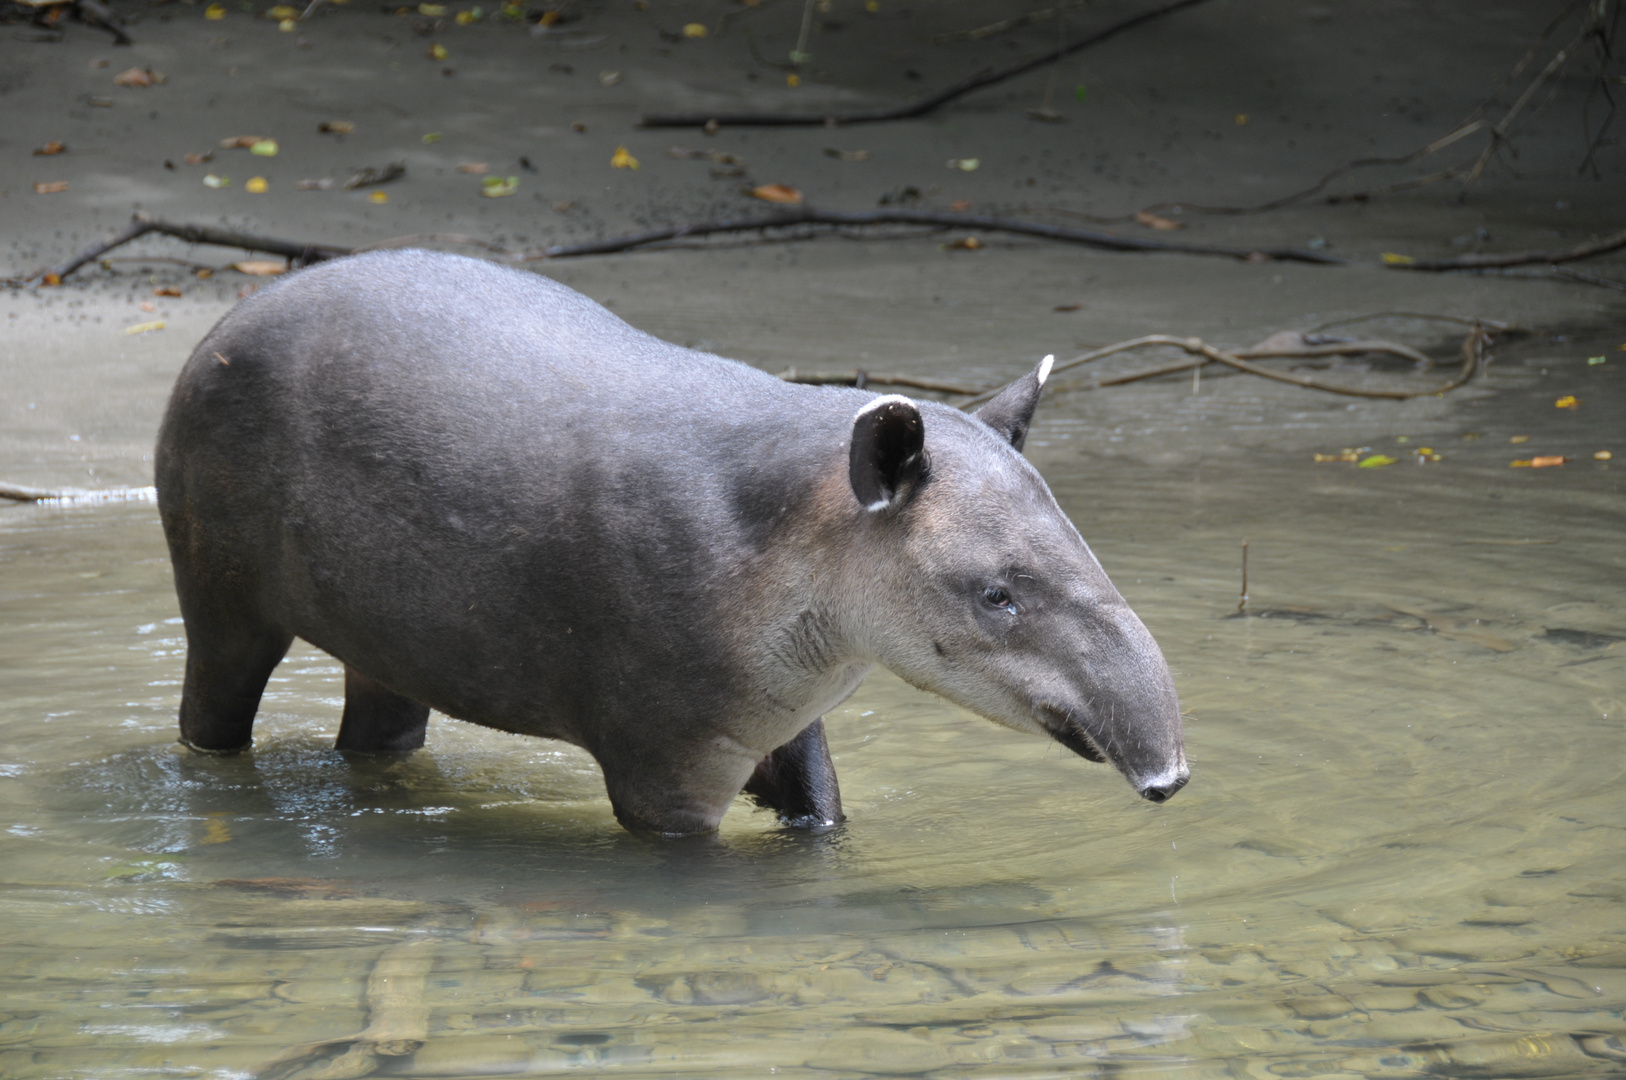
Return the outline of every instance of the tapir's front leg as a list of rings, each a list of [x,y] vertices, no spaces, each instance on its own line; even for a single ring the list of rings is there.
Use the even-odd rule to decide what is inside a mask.
[[[803,828],[835,825],[843,821],[839,788],[826,740],[823,720],[820,716],[789,742],[773,751],[759,763],[743,790],[763,806],[777,811],[786,824]]]

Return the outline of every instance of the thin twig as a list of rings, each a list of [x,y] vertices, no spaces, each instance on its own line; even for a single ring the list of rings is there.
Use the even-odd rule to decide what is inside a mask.
[[[912,119],[927,114],[972,91],[1010,79],[1107,40],[1125,31],[1184,9],[1196,6],[1208,0],[1177,0],[1117,23],[1093,35],[1002,69],[985,68],[934,94],[908,105],[886,110],[841,114],[783,114],[771,113],[659,115],[645,116],[640,122],[643,127],[703,127],[714,124],[721,126],[835,126]]]
[[[1626,292],[1626,282],[1577,270],[1567,267],[1554,265],[1549,268],[1555,275],[1597,286]]]
[[[1555,251],[1530,251],[1495,254],[1476,253],[1448,259],[1416,259],[1385,262],[1386,267],[1399,270],[1444,271],[1505,268],[1537,264],[1558,264],[1603,255],[1626,247],[1626,229],[1570,248]]]

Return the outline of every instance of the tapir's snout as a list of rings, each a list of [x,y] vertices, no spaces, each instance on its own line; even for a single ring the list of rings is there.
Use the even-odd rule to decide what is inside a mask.
[[[1157,776],[1140,778],[1135,785],[1141,796],[1154,803],[1163,803],[1184,787],[1190,779],[1190,770],[1182,755],[1175,767]]]

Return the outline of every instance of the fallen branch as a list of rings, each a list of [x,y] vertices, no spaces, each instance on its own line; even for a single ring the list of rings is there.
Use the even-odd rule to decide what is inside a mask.
[[[1471,254],[1448,259],[1412,259],[1386,260],[1386,265],[1391,269],[1426,271],[1445,271],[1506,268],[1536,264],[1558,264],[1607,254],[1626,247],[1626,229],[1599,239],[1557,251],[1533,252],[1514,252],[1498,254]]]
[[[1444,393],[1464,385],[1478,369],[1491,335],[1476,322],[1462,345],[1463,365],[1456,378],[1442,385],[1414,391],[1344,387],[1251,364],[1249,359],[1276,358],[1302,358],[1380,352],[1430,363],[1429,358],[1405,346],[1383,341],[1365,341],[1312,344],[1294,331],[1276,335],[1248,349],[1227,351],[1216,348],[1199,339],[1153,334],[1109,345],[1053,365],[1052,376],[1105,357],[1148,347],[1161,346],[1178,348],[1194,355],[1196,359],[1141,372],[1112,376],[1069,387],[1088,389],[1118,385],[1191,370],[1218,363],[1246,373],[1304,388],[1348,396],[1393,400],[1403,400]],[[1000,391],[996,389],[977,394],[959,405],[964,410],[989,400]],[[1297,338],[1301,344],[1291,344],[1289,338]]]
[[[974,395],[982,393],[982,389],[945,381],[904,374],[879,374],[857,369],[848,372],[800,371],[793,367],[779,373],[778,378],[788,382],[811,385],[834,385],[853,386],[861,389],[869,385],[905,387],[955,395]]]
[[[70,503],[93,502],[156,501],[156,491],[155,487],[96,489],[44,489],[0,481],[0,499],[18,502],[47,502]]]
[[[912,119],[925,115],[972,91],[1010,79],[1105,41],[1130,29],[1202,3],[1207,0],[1176,0],[1170,3],[1122,21],[1078,41],[1002,69],[983,69],[934,94],[908,105],[886,110],[841,114],[779,114],[771,113],[652,115],[639,121],[642,127],[705,127],[713,129],[720,126],[838,126]]]
[[[348,254],[352,250],[321,244],[306,244],[236,232],[209,226],[171,223],[151,218],[138,212],[123,230],[104,241],[94,244],[62,264],[39,270],[21,279],[24,283],[37,280],[46,285],[56,285],[80,267],[113,249],[150,233],[169,235],[194,244],[212,244],[280,255],[302,264],[312,263]]]
[[[1294,248],[1240,248],[1169,241],[1051,225],[981,214],[898,209],[852,212],[833,211],[802,207],[759,218],[731,219],[667,227],[608,239],[536,249],[520,256],[526,261],[620,252],[685,238],[723,233],[761,231],[799,226],[857,227],[879,225],[914,225],[1013,233],[1119,251],[1154,251],[1212,255],[1255,261],[1280,260],[1340,266],[1345,260],[1318,252]]]

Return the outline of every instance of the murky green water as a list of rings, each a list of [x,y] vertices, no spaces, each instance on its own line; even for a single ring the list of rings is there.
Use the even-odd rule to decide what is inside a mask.
[[[226,760],[189,755],[173,742],[184,647],[155,509],[147,504],[0,509],[0,1076],[464,1076],[573,1070],[630,1076],[1489,1076],[1619,1076],[1626,1063],[1626,560],[1619,472],[1589,461],[1543,471],[1506,469],[1519,404],[1364,406],[1217,380],[1198,397],[1171,385],[1061,398],[1047,406],[1030,451],[1171,660],[1185,704],[1193,783],[1166,807],[1142,803],[1113,772],[965,714],[879,674],[828,721],[851,823],[830,837],[789,836],[741,801],[714,842],[653,843],[617,829],[592,762],[574,750],[434,719],[427,748],[402,763],[352,763],[331,750],[343,694],[338,665],[306,647],[295,651],[271,684],[252,753]],[[1442,464],[1369,470],[1309,463],[1308,445],[1334,449],[1406,433],[1450,448]],[[1251,539],[1251,617],[1234,617],[1241,538]]]

